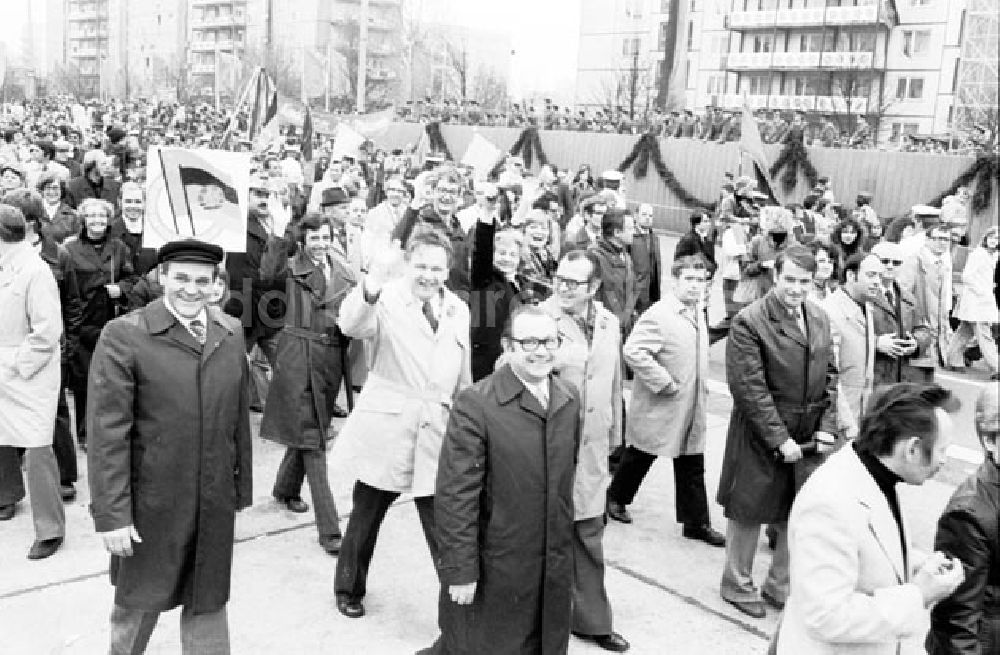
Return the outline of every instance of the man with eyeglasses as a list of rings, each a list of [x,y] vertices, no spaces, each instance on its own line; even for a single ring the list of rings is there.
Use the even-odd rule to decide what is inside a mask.
[[[469,653],[565,653],[568,647],[572,598],[573,552],[573,479],[580,424],[580,401],[576,390],[559,377],[552,375],[560,344],[559,330],[553,317],[536,306],[526,305],[515,310],[503,338],[504,363],[498,370],[456,396],[441,451],[435,493],[435,511],[439,548],[438,568],[441,581],[438,620],[442,635],[437,642],[420,655],[463,655]],[[482,502],[489,495],[490,507]]]
[[[366,222],[366,229],[370,231],[389,234],[394,230],[401,220],[407,208],[408,192],[402,177],[398,175],[392,175],[385,181],[385,189],[386,199],[381,202],[370,210]]]
[[[622,443],[622,374],[620,325],[615,315],[594,298],[601,285],[600,260],[594,252],[587,250],[572,250],[563,256],[556,271],[554,295],[539,306],[556,320],[559,335],[563,341],[555,368],[561,379],[574,386],[582,399],[581,411],[582,433],[573,493],[575,511],[574,534],[573,633],[581,638],[593,641],[606,650],[624,653],[630,644],[613,629],[612,611],[604,583],[604,557],[602,544],[606,521],[606,494],[610,483],[609,454]]]
[[[952,242],[951,228],[939,223],[927,230],[925,242],[916,255],[905,257],[897,278],[900,287],[912,294],[916,302],[915,314],[925,329],[915,335],[921,346],[911,359],[910,366],[922,369],[925,383],[933,381],[934,369],[947,363],[944,359],[952,333],[949,321],[953,300],[952,286],[953,280],[950,250]]]
[[[928,379],[924,370],[912,367],[908,362],[919,346],[913,336],[915,332],[923,334],[922,325],[916,315],[916,300],[910,292],[901,288],[897,281],[897,277],[904,260],[903,250],[899,244],[883,241],[874,246],[871,253],[878,257],[882,265],[881,276],[882,290],[872,301],[874,327],[876,338],[876,351],[873,382],[874,387],[899,382],[922,382]]]

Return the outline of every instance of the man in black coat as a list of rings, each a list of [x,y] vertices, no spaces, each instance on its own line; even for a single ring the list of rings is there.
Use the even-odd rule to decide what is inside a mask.
[[[75,210],[85,198],[95,198],[107,201],[117,206],[120,194],[120,184],[112,178],[106,176],[106,169],[110,164],[108,156],[100,150],[91,150],[84,156],[82,166],[82,175],[69,180],[66,185],[65,200]]]
[[[712,237],[712,226],[706,211],[698,210],[691,214],[689,218],[691,229],[681,237],[676,246],[674,256],[675,260],[685,256],[700,255],[704,258],[708,269],[710,280],[718,267],[715,258],[715,243]]]
[[[424,654],[461,655],[471,653],[566,654],[571,625],[573,562],[573,481],[581,411],[576,391],[551,373],[559,338],[556,321],[535,306],[525,306],[515,312],[504,345],[507,363],[496,372],[460,393],[454,402],[441,453],[435,492],[435,510],[440,549],[437,565],[441,581],[439,612],[440,639]]]

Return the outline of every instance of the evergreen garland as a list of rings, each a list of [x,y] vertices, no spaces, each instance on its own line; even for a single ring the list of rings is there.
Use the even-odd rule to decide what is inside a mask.
[[[778,158],[770,168],[770,175],[772,179],[777,177],[779,171],[784,170],[781,179],[782,187],[786,193],[791,193],[797,184],[799,168],[803,173],[811,189],[817,184],[818,172],[808,158],[808,154],[802,141],[798,139],[790,139],[783,149]]]
[[[972,202],[972,209],[974,213],[980,213],[989,208],[992,198],[992,181],[996,180],[1000,184],[1000,155],[983,154],[979,156],[971,166],[954,180],[950,186],[926,204],[933,206],[940,207],[947,196],[954,195],[960,186],[965,186],[973,191]]]
[[[440,121],[433,121],[426,124],[425,131],[429,139],[430,150],[442,152],[445,156],[446,160],[453,160],[452,155],[445,141],[441,132]]]
[[[541,167],[550,163],[548,158],[542,147],[540,136],[537,126],[525,127],[508,151],[511,156],[520,155],[523,159],[526,168],[530,169],[536,154]],[[506,158],[505,156],[497,162],[488,175],[488,179],[496,179],[503,170]]]
[[[679,200],[686,205],[711,211],[715,209],[716,203],[704,201],[697,198],[692,194],[679,182],[674,174],[666,165],[662,158],[658,140],[654,135],[647,133],[642,136],[625,159],[617,167],[618,171],[624,173],[634,164],[633,173],[636,179],[644,179],[648,173],[648,166],[651,160],[660,179]]]

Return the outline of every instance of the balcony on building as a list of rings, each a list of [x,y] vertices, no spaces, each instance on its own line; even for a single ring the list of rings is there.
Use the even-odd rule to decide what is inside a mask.
[[[196,17],[192,19],[191,26],[194,30],[232,27],[246,24],[245,15],[227,14],[223,15],[200,17]]]
[[[233,39],[228,39],[208,40],[192,41],[190,46],[191,52],[214,52],[215,50],[232,52],[236,44]]]
[[[95,21],[102,17],[106,18],[106,14],[103,17],[96,6],[92,8],[72,8],[68,11],[67,16],[68,21],[72,22]]]
[[[742,96],[737,94],[726,94],[721,96],[722,106],[731,107],[742,107],[745,100],[748,107],[755,110],[760,109],[790,111],[800,110],[805,112],[862,114],[868,111],[869,99],[864,97],[849,97],[822,95],[787,95],[779,94]]]
[[[825,52],[731,52],[726,58],[726,69],[734,71],[772,70],[816,70],[820,69],[837,70],[875,69],[885,68],[884,56],[876,57],[873,52],[841,51],[829,51]]]
[[[190,68],[192,74],[199,75],[214,75],[216,69],[215,64],[211,63],[207,64],[203,63],[192,64]]]
[[[398,76],[395,70],[383,69],[379,69],[375,68],[375,69],[368,70],[367,74],[370,79],[382,81],[390,81],[395,80]]]
[[[728,15],[725,23],[728,30],[743,31],[782,28],[836,26],[854,26],[878,24],[889,28],[893,25],[894,15],[888,1],[880,5],[873,1],[857,6],[833,6],[788,8],[734,11]]]
[[[246,0],[192,0],[191,6],[194,7],[230,6],[238,4],[242,5],[246,5]]]

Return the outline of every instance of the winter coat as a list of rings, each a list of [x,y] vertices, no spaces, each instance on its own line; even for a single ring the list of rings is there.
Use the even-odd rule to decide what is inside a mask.
[[[601,284],[595,297],[603,306],[614,314],[618,321],[624,334],[628,333],[632,326],[637,299],[636,288],[636,279],[631,258],[624,248],[606,238],[602,238],[589,249],[596,255],[600,262],[600,270]]]
[[[864,309],[842,289],[838,289],[819,304],[830,319],[831,336],[834,350],[834,356],[839,374],[838,400],[839,404],[837,414],[840,428],[848,436],[857,436],[864,409],[873,391],[876,344],[872,304],[867,302]]]
[[[336,325],[341,303],[346,295],[356,285],[356,279],[347,262],[336,256],[330,257],[331,269],[330,282],[305,252],[300,250],[290,261],[285,258],[273,277],[286,279],[286,302],[285,325],[278,337],[276,363],[266,402],[260,430],[261,437],[291,447],[314,450],[324,450],[326,433],[331,421],[343,373],[343,349],[347,344]]]
[[[885,334],[905,335],[913,333],[920,333],[921,324],[916,315],[916,302],[913,295],[893,283],[893,302],[891,306],[885,296],[881,295],[872,301],[875,338]],[[873,387],[905,381],[904,370],[910,366],[911,357],[893,358],[876,350]]]
[[[120,183],[110,178],[105,177],[99,186],[95,186],[84,174],[70,179],[66,184],[64,201],[73,209],[77,209],[82,201],[89,198],[95,198],[107,201],[117,208],[120,195]]]
[[[111,582],[116,586],[115,603],[134,610],[165,611],[181,604],[199,614],[220,610],[229,599],[234,529],[234,512],[252,503],[251,436],[248,411],[247,362],[242,334],[237,323],[213,306],[208,308],[206,345],[200,346],[160,299],[107,325],[95,350],[88,387],[88,468],[90,473],[91,511],[98,533],[134,525],[143,542],[134,544],[132,557],[111,557]]]
[[[49,266],[25,240],[0,257],[0,331],[0,446],[34,448],[52,445],[61,372],[60,339],[63,332],[59,291]]]
[[[437,332],[432,330],[406,278],[386,283],[374,303],[367,302],[362,285],[356,286],[343,301],[338,322],[341,332],[352,338],[370,339],[372,360],[368,378],[353,410],[340,431],[335,449],[354,461],[358,480],[379,489],[422,496],[433,495],[441,444],[454,394],[470,383],[469,309],[457,296],[445,290]]]
[[[993,290],[993,277],[998,261],[998,252],[991,253],[981,246],[974,249],[969,256],[962,274],[962,289],[958,305],[953,313],[954,317],[960,320],[975,323],[998,323],[998,309]]]
[[[573,479],[579,433],[580,403],[574,390],[554,376],[550,377],[548,408],[544,409],[507,365],[456,396],[442,448],[435,495],[435,517],[439,552],[438,570],[442,582],[438,616],[442,635],[437,654],[490,653],[496,655],[566,654],[571,620],[571,591],[573,571]],[[451,601],[448,586],[478,582],[473,604],[462,606]]]
[[[935,606],[931,614],[931,630],[927,637],[926,645],[929,655],[985,655],[1000,652],[1000,525],[1000,466],[988,459],[980,465],[977,472],[965,480],[956,490],[939,520],[934,549],[962,560],[966,577],[956,591]]]
[[[452,251],[449,276],[447,284],[447,288],[464,300],[468,299],[470,288],[470,254],[465,234],[462,230],[457,216],[452,216],[447,224],[430,204],[418,210],[412,207],[407,208],[392,234],[392,239],[398,239],[404,250],[415,228],[419,226],[428,226],[439,230],[447,236],[452,245]]]
[[[897,282],[901,288],[912,294],[916,302],[915,313],[921,325],[926,326],[928,333],[925,341],[921,335],[915,335],[919,341],[925,342],[911,359],[910,365],[920,367],[933,368],[944,364],[943,356],[947,351],[952,332],[948,321],[952,307],[952,270],[951,257],[946,253],[939,258],[935,257],[928,248],[922,247],[916,256],[907,257],[899,272]],[[940,265],[934,262],[939,259]]]
[[[703,237],[693,229],[683,235],[676,245],[674,256],[675,260],[685,256],[701,255],[708,269],[709,277],[714,276],[717,266],[715,255],[715,242],[709,237]]]
[[[472,349],[472,380],[477,381],[493,372],[495,363],[502,352],[501,337],[506,324],[514,310],[522,304],[534,302],[542,293],[535,293],[535,286],[524,276],[517,274],[513,281],[493,266],[495,223],[478,222],[473,229],[473,242],[471,268],[471,289],[469,297],[470,318],[470,342]]]
[[[640,314],[661,299],[660,279],[662,270],[662,264],[659,239],[655,232],[651,230],[643,234],[635,233],[630,248],[630,254],[632,259],[636,290],[636,313]]]
[[[51,240],[43,239],[40,257],[48,264],[57,284],[62,312],[63,332],[61,343],[61,364],[65,367],[73,360],[78,347],[83,308],[76,276],[69,253],[61,246]]]
[[[272,337],[282,328],[284,315],[283,284],[262,274],[261,265],[264,254],[271,236],[255,215],[251,214],[247,224],[247,236],[245,253],[228,253],[226,260],[226,269],[229,277],[230,299],[225,305],[225,312],[237,318],[243,326],[245,339],[248,344],[255,343],[259,339]]]
[[[671,292],[641,316],[623,347],[624,359],[635,375],[625,437],[626,443],[646,453],[666,457],[703,453],[706,433],[707,389],[709,343],[704,314],[700,307],[693,310],[694,319],[680,313],[686,308]]]
[[[49,220],[48,213],[43,214],[41,221],[41,231],[44,238],[51,239],[61,244],[69,237],[79,234],[82,224],[75,209],[64,201],[59,204],[54,216]]]
[[[803,334],[786,308],[773,291],[738,312],[730,329],[726,353],[727,379],[733,402],[717,496],[727,518],[749,522],[768,523],[787,520],[795,491],[796,469],[815,468],[823,458],[812,454],[794,465],[776,461],[775,450],[789,438],[801,444],[810,442],[817,430],[837,435],[837,374],[828,318],[822,309],[809,301],[802,305],[809,336]]]
[[[767,234],[759,234],[752,238],[748,247],[748,256],[742,267],[742,276],[756,278],[759,293],[758,297],[762,297],[768,293],[774,285],[774,277],[775,271],[773,266],[778,256],[790,246],[798,244],[790,233],[780,247],[776,246]],[[771,263],[767,268],[764,263]]]
[[[555,366],[561,380],[571,385],[580,396],[582,426],[579,455],[574,485],[575,520],[583,520],[602,516],[605,510],[607,489],[611,480],[608,464],[608,456],[622,441],[622,371],[620,327],[615,316],[598,302],[593,302],[593,336],[590,344],[577,321],[560,310],[558,298],[554,296],[540,305],[543,310],[556,319],[558,332],[562,340]]]

